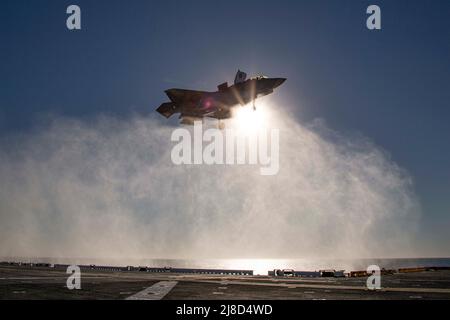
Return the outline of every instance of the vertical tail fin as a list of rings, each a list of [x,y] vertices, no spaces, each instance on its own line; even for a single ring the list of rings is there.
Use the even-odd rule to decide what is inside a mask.
[[[240,83],[245,81],[247,76],[247,74],[246,73],[239,70],[238,70],[236,75],[235,77],[234,84]]]

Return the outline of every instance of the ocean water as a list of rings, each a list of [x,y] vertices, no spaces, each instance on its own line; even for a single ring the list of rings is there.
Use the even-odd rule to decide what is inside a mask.
[[[394,269],[408,267],[450,267],[450,258],[381,258],[359,259],[196,259],[107,259],[73,258],[36,258],[11,257],[7,258],[0,258],[1,261],[34,262],[56,263],[69,264],[87,265],[130,266],[165,267],[225,269],[253,270],[254,274],[267,275],[268,270],[281,269],[293,269],[297,271],[313,271],[323,269],[330,269],[350,271],[361,270],[366,270],[369,265],[377,265],[381,268]]]

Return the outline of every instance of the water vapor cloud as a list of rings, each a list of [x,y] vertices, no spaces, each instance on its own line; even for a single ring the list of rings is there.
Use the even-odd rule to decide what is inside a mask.
[[[170,161],[172,128],[159,118],[136,116],[125,119],[101,116],[93,122],[57,117],[49,124],[32,133],[8,138],[0,150],[0,256],[130,258],[300,258],[308,257],[339,258],[406,256],[414,252],[414,232],[420,211],[413,189],[411,176],[389,158],[387,153],[363,137],[349,137],[330,130],[323,121],[302,124],[280,113],[271,119],[270,125],[280,129],[280,161],[278,175],[260,176],[259,166],[175,165]]]

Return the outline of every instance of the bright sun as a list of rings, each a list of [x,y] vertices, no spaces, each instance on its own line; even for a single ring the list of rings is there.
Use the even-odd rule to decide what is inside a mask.
[[[268,115],[268,106],[264,103],[261,102],[256,105],[256,110],[253,110],[252,104],[248,104],[244,106],[235,108],[233,116],[233,122],[237,129],[241,130],[246,133],[254,133],[263,128],[267,127],[269,118]]]

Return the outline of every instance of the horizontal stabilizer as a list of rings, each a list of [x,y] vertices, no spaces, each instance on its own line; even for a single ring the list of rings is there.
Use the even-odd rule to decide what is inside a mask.
[[[178,108],[174,103],[170,102],[168,102],[161,104],[156,110],[156,111],[165,117],[168,118],[175,113],[178,112]]]

